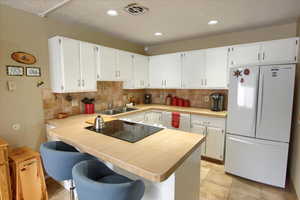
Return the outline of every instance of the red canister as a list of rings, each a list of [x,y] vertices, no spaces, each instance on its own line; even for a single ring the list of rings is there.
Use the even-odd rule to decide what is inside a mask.
[[[178,106],[182,107],[184,104],[184,100],[182,98],[178,98],[177,101],[177,106]]]
[[[190,100],[184,100],[184,105],[182,106],[186,107],[190,107]]]
[[[173,97],[172,98],[171,105],[174,106],[178,105],[177,104],[177,97],[175,96]]]
[[[94,104],[85,104],[85,114],[91,114],[95,113],[95,109]]]

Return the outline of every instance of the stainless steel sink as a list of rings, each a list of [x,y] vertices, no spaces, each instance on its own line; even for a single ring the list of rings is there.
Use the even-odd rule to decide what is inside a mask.
[[[101,111],[100,112],[101,114],[110,115],[114,115],[118,114],[132,111],[137,110],[136,108],[122,107],[118,107],[120,108],[109,109]]]

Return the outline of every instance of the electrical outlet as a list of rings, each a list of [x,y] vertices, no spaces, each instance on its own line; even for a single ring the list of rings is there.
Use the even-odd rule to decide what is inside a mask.
[[[20,124],[16,123],[17,124],[13,124],[12,127],[13,130],[18,131],[20,130],[21,126]]]
[[[209,102],[209,96],[205,96],[204,99],[204,100],[206,103]]]
[[[71,103],[72,107],[75,107],[79,105],[78,100],[76,99],[72,99]]]

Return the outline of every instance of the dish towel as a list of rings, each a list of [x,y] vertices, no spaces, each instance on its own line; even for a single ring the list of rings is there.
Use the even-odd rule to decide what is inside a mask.
[[[176,112],[173,112],[172,115],[172,127],[177,128],[179,128],[180,124],[180,113]]]

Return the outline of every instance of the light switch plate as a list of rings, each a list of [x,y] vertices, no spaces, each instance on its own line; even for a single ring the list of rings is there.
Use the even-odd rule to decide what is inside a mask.
[[[16,83],[13,81],[9,80],[8,82],[7,80],[7,86],[9,91],[15,91],[16,89]]]

